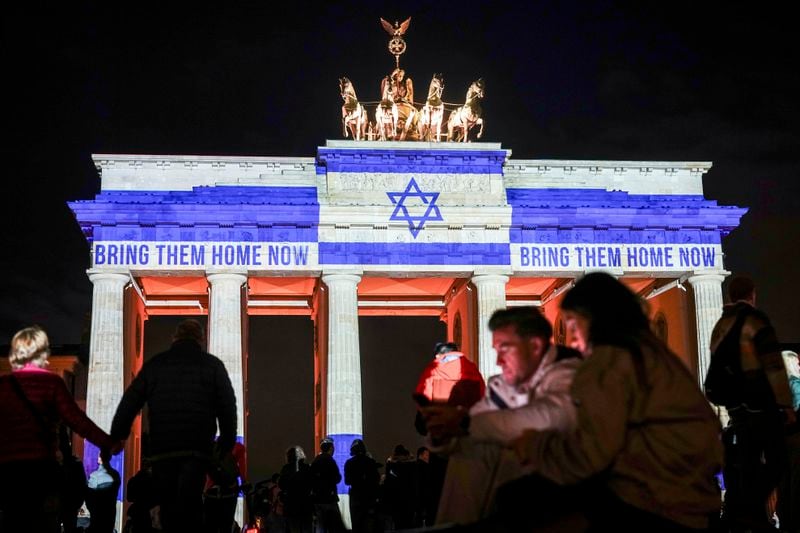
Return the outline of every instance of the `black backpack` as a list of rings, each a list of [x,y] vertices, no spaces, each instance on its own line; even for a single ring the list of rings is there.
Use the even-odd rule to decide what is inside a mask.
[[[705,394],[708,400],[714,404],[729,407],[735,407],[741,405],[744,400],[745,380],[741,365],[740,341],[742,329],[747,318],[751,314],[747,308],[738,311],[734,324],[711,355],[709,368],[704,382]]]

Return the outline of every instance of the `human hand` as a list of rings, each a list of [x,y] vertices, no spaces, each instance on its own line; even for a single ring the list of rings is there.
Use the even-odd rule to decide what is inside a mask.
[[[463,407],[442,404],[419,408],[424,420],[429,433],[433,439],[438,440],[456,436],[463,434],[461,424],[467,413]]]
[[[532,459],[530,451],[533,443],[538,433],[536,430],[529,429],[524,431],[520,436],[511,442],[511,447],[522,465],[528,465],[531,463]]]

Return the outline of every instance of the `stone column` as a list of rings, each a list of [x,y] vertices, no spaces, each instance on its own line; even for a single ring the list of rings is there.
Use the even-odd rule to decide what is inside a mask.
[[[362,398],[358,314],[357,286],[361,279],[360,275],[349,273],[323,274],[322,280],[328,288],[328,339],[327,362],[327,424],[326,431],[328,436],[334,439],[335,447],[334,457],[342,472],[352,441],[363,436],[362,421]],[[337,490],[340,494],[340,509],[346,522],[349,522],[349,511],[347,507],[347,487],[341,482]]]
[[[208,351],[222,360],[228,372],[236,396],[237,418],[237,440],[244,443],[244,392],[242,350],[242,326],[241,287],[247,280],[246,275],[231,273],[214,273],[207,276],[211,288],[210,293],[208,328]]]
[[[710,342],[712,330],[722,314],[723,301],[721,285],[727,274],[726,272],[716,272],[714,273],[698,273],[688,278],[688,282],[692,285],[694,294],[697,337],[697,365],[698,379],[701,389],[705,378],[710,361]]]
[[[357,286],[361,276],[352,274],[326,274],[321,278],[328,288],[328,361],[327,384],[327,434],[362,434],[362,409],[360,355],[358,323]]]
[[[89,271],[89,277],[93,284],[90,349],[87,385],[86,414],[104,431],[110,431],[112,419],[124,391],[124,288],[130,280],[129,274]],[[84,464],[91,472],[96,469],[99,450],[87,441],[84,447]],[[124,453],[112,458],[112,465],[123,477]]]
[[[227,370],[235,393],[237,414],[237,441],[245,445],[245,415],[242,331],[241,287],[247,280],[246,275],[234,273],[214,273],[207,276],[211,289],[210,294],[208,328],[208,351],[222,360]],[[243,497],[238,497],[235,519],[239,524],[243,523]]]
[[[496,353],[492,346],[492,334],[488,327],[488,322],[493,312],[506,307],[506,299],[505,286],[509,279],[507,275],[495,274],[480,274],[472,277],[471,281],[477,290],[478,347],[478,367],[485,380],[497,373],[498,368],[496,364]]]

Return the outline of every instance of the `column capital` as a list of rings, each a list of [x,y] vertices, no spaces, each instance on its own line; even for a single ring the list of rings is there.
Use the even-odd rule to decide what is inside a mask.
[[[721,284],[730,273],[730,272],[722,270],[724,271],[696,271],[688,277],[687,281],[694,286],[695,284],[705,282],[717,282]]]
[[[328,273],[324,272],[321,277],[322,281],[326,284],[341,282],[349,282],[356,285],[362,280],[360,273],[352,272],[330,272]]]
[[[498,273],[476,273],[471,277],[471,281],[476,285],[479,286],[486,283],[499,283],[506,284],[509,280],[509,276],[504,274]]]
[[[87,270],[87,273],[89,278],[92,283],[96,283],[102,281],[108,281],[120,283],[126,283],[130,281],[130,274],[119,272],[107,272],[94,269]]]
[[[472,273],[473,277],[487,275],[495,275],[510,276],[513,274],[513,270],[507,267],[502,266],[496,267],[478,267],[474,269]]]
[[[248,278],[247,275],[241,273],[227,272],[207,272],[206,277],[209,282],[213,284],[219,282],[230,281],[234,282],[238,282],[240,285],[246,283]]]
[[[485,380],[497,373],[496,354],[492,344],[492,334],[488,327],[490,318],[495,310],[507,308],[506,294],[506,286],[510,278],[501,270],[488,270],[477,272],[472,276],[471,281],[475,286],[477,294],[478,347],[477,362],[481,373]]]

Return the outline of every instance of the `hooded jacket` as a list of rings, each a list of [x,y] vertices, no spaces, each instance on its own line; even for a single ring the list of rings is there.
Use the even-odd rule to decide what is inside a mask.
[[[459,405],[465,407],[470,407],[480,400],[485,392],[485,383],[476,365],[464,356],[462,352],[453,351],[437,355],[435,359],[427,365],[422,374],[414,393],[423,395],[433,402],[446,402],[452,405]]]

